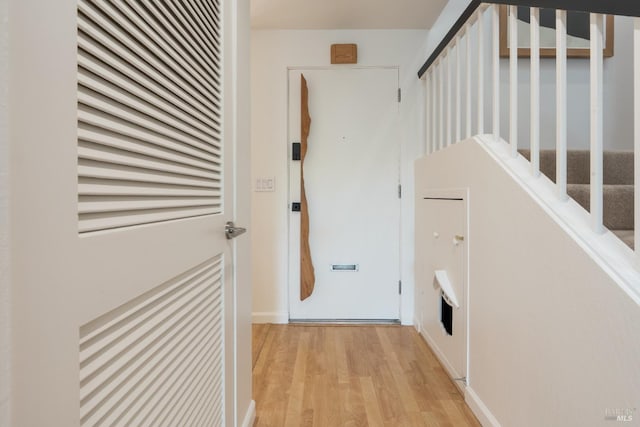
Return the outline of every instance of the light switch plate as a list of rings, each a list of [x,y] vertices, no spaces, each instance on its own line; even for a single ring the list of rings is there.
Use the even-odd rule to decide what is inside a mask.
[[[256,179],[255,184],[255,192],[275,192],[275,176],[269,176],[267,177],[260,177]]]

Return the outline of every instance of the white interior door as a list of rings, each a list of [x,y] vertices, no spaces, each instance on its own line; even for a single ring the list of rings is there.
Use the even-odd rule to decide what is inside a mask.
[[[222,37],[222,21],[229,22],[226,2],[108,2],[83,0],[12,2],[11,50],[12,254],[12,417],[14,426],[163,426],[230,425],[233,406],[233,305],[230,275],[233,265],[232,242],[225,239],[224,224],[233,218],[232,142],[230,108],[228,55],[231,38]]]
[[[311,122],[307,154],[304,167],[306,192],[310,214],[309,239],[316,280],[313,295],[300,302],[300,213],[290,211],[290,319],[373,319],[394,320],[399,318],[399,230],[400,202],[398,193],[399,175],[398,68],[333,68],[328,69],[289,70],[289,141],[300,141],[300,75],[304,74],[308,85]],[[290,162],[290,202],[298,202],[300,198],[300,161]]]

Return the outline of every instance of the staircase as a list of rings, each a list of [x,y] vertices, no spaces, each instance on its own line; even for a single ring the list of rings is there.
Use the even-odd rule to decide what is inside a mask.
[[[604,207],[604,225],[615,234],[624,242],[633,249],[634,243],[634,152],[624,152],[604,151]],[[588,211],[590,207],[590,152],[586,150],[568,150],[567,155],[567,194]],[[540,150],[540,171],[555,183],[556,173],[556,150]],[[530,160],[530,150],[518,150],[526,159]]]

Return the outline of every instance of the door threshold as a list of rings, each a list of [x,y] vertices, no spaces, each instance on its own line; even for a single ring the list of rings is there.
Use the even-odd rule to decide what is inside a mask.
[[[289,319],[289,324],[319,325],[400,325],[400,319]]]

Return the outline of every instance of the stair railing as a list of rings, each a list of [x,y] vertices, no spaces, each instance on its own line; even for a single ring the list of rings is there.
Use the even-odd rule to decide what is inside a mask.
[[[419,71],[418,76],[426,80],[426,153],[430,154],[471,136],[485,134],[485,82],[491,83],[492,123],[491,134],[494,140],[508,139],[513,157],[518,156],[518,47],[517,12],[518,6],[530,6],[530,154],[531,174],[536,178],[540,172],[540,8],[556,8],[556,186],[558,199],[567,201],[567,11],[589,12],[590,17],[590,212],[592,229],[597,233],[604,233],[603,214],[603,142],[604,136],[603,85],[604,81],[603,62],[605,15],[634,16],[634,101],[635,197],[635,232],[636,252],[640,255],[640,2],[625,0],[610,0],[606,2],[595,0],[493,0],[490,4],[472,0],[468,6]],[[500,134],[500,50],[499,9],[502,4],[508,6],[509,74],[509,136]],[[490,52],[485,52],[485,15],[490,13],[491,25]],[[488,58],[491,62],[491,80],[485,80],[485,63]],[[475,127],[472,118],[472,91],[475,96]],[[461,80],[463,72],[465,77],[463,101]],[[476,63],[472,64],[472,53],[475,49]],[[472,69],[476,69],[476,79],[472,80]],[[463,120],[466,127],[462,133]]]

